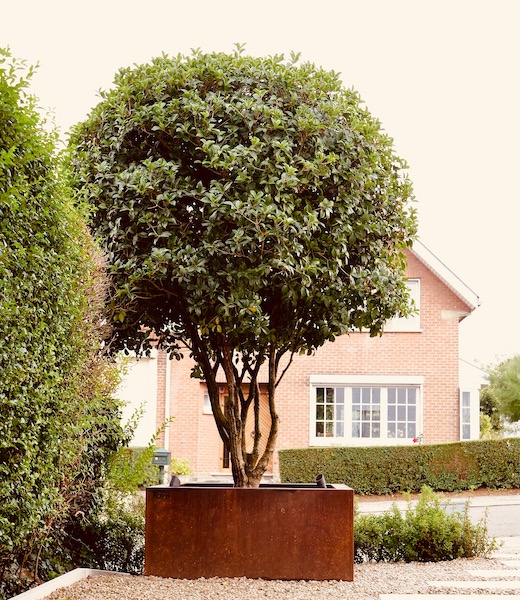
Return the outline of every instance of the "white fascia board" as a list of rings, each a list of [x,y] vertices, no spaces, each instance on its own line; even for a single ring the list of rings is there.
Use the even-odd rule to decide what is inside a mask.
[[[419,260],[451,289],[468,307],[472,311],[480,305],[480,300],[477,294],[470,288],[421,242],[417,239],[412,246],[411,251]]]
[[[425,377],[416,375],[368,375],[338,374],[310,374],[310,383],[314,385],[320,384],[353,385],[423,385]]]

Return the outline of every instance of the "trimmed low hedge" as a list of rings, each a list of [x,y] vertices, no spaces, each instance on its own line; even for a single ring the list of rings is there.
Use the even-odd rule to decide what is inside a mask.
[[[474,489],[485,487],[493,489],[502,488],[508,489],[520,488],[520,438],[498,439],[429,445],[370,447],[343,447],[288,449],[279,451],[281,481],[294,483],[313,482],[317,474],[322,473],[328,483],[345,484],[355,489],[358,494],[387,494],[404,491],[416,492],[426,485],[437,491],[452,491]]]

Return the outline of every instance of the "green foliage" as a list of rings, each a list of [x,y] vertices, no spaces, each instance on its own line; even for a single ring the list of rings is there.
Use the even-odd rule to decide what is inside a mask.
[[[42,550],[40,556],[40,575],[43,580],[47,580],[67,572],[79,566],[84,567],[126,572],[137,575],[142,573],[144,562],[145,502],[141,496],[106,487],[95,492],[95,507],[86,514],[81,516],[74,522],[63,528],[53,537],[54,544],[47,544]]]
[[[357,494],[389,494],[402,491],[416,492],[426,485],[437,491],[450,491],[476,489],[480,487],[497,488],[520,488],[520,438],[464,442],[448,444],[358,448],[350,447],[289,449],[279,451],[281,481],[286,482],[313,482],[317,473],[323,473],[328,482],[345,484],[355,489]]]
[[[172,421],[174,417],[170,417],[156,432],[146,447],[129,447],[121,448],[111,459],[108,477],[111,489],[124,493],[132,493],[147,486],[156,485],[159,479],[159,467],[152,464],[156,448],[156,444],[159,437],[164,431],[168,423]],[[184,475],[189,473],[189,466],[187,462],[171,458],[170,470],[173,474]],[[129,431],[129,438],[131,438],[143,413],[143,406],[132,415],[126,426]]]
[[[133,575],[142,574],[144,566],[145,503],[141,497],[116,494],[112,494],[106,503],[102,513],[96,514],[90,525],[92,533],[91,564],[96,568],[129,573]]]
[[[144,498],[135,489],[129,492],[128,480],[123,491],[114,486],[121,481],[119,477],[114,482],[109,475],[103,487],[96,490],[94,508],[77,521],[74,526],[63,530],[59,545],[60,553],[51,550],[43,555],[56,574],[67,571],[78,566],[131,573],[135,575],[142,573],[144,564],[145,505]],[[131,477],[136,481],[142,481],[145,474],[139,463],[134,463],[135,472]]]
[[[480,415],[480,439],[485,440],[493,439],[497,439],[503,437],[502,432],[502,425],[500,425],[500,429],[496,429],[493,422],[492,418],[488,415],[481,412]]]
[[[153,445],[146,447],[131,447],[121,449],[111,462],[110,477],[112,483],[118,490],[131,492],[140,489],[157,484],[159,476],[159,468],[151,463],[154,455],[155,448]],[[173,457],[167,471],[173,475],[182,476],[191,474],[191,469],[188,461],[179,459]]]
[[[471,450],[476,460],[479,465],[480,473],[479,479],[481,483],[474,487],[503,488],[520,488],[520,438],[508,438],[506,439],[489,440],[478,442],[472,442]]]
[[[113,457],[110,467],[110,477],[111,485],[116,489],[122,492],[131,492],[157,483],[158,477],[158,468],[152,464],[154,453],[154,445],[144,447],[133,447],[123,448]]]
[[[500,437],[503,429],[498,408],[495,397],[489,386],[484,386],[480,391],[480,435],[481,439],[491,439]]]
[[[95,568],[139,574],[143,571],[144,561],[145,505],[141,491],[143,487],[157,484],[159,468],[152,464],[157,439],[166,426],[167,422],[155,433],[146,447],[122,447],[111,457],[103,484],[95,490],[92,506],[90,511],[61,531],[60,553],[44,554],[43,559],[47,561],[54,572],[63,572],[78,565]],[[125,426],[125,432],[128,439],[132,437],[143,411],[137,410]],[[181,471],[187,467],[186,462],[173,459],[172,464]]]
[[[170,466],[169,465],[169,470],[172,475],[182,476],[189,475],[192,471],[191,467],[188,460],[184,459],[180,459],[172,458]]]
[[[488,538],[486,519],[474,525],[468,517],[468,503],[462,513],[453,510],[453,506],[444,501],[425,485],[421,491],[421,495],[415,507],[409,502],[405,515],[401,513],[395,504],[391,510],[380,515],[362,514],[355,517],[354,524],[355,562],[372,561],[416,561],[420,562],[450,560],[458,558],[480,557],[487,556],[496,548],[496,540]]]
[[[283,57],[260,59],[240,55],[196,54],[191,57],[157,58],[152,63],[120,71],[111,90],[72,136],[74,181],[79,195],[94,207],[92,225],[108,253],[115,285],[111,315],[119,347],[140,351],[146,333],[139,330],[140,323],[155,329],[164,345],[175,349],[176,341],[190,339],[189,321],[218,346],[222,331],[230,347],[247,350],[267,346],[274,336],[279,343],[300,350],[312,349],[348,329],[366,327],[375,333],[381,330],[384,320],[407,309],[403,255],[395,250],[410,244],[416,225],[407,203],[411,194],[409,181],[400,174],[404,166],[378,123],[365,109],[356,93],[342,88],[338,75],[309,65],[284,64]]]
[[[277,422],[273,399],[281,360],[285,353],[310,352],[348,330],[367,328],[373,335],[380,333],[387,318],[411,311],[404,276],[404,248],[410,245],[416,230],[415,212],[410,208],[411,186],[403,171],[404,163],[394,152],[391,141],[352,90],[344,90],[338,75],[306,63],[299,66],[279,56],[263,59],[241,55],[240,48],[234,55],[194,53],[191,57],[160,57],[147,64],[119,71],[113,88],[71,136],[70,156],[71,178],[79,200],[92,206],[92,227],[107,253],[113,285],[108,317],[114,329],[110,342],[112,349],[147,351],[153,340],[179,358],[183,347],[190,349],[206,382],[219,432],[229,447],[236,484],[258,483],[273,453]],[[254,451],[245,454],[245,421],[249,406],[256,406],[257,376],[261,364],[268,364],[271,431],[264,456],[259,451],[260,431],[254,437]],[[215,375],[222,366],[230,389],[224,413],[219,407]],[[244,396],[241,383],[250,380],[249,396]]]
[[[60,530],[77,515],[90,510],[94,491],[104,476],[108,459],[125,439],[119,421],[119,405],[111,395],[117,383],[117,372],[108,360],[97,351],[101,346],[101,310],[106,290],[103,268],[99,255],[77,211],[73,208],[61,179],[55,152],[55,134],[47,132],[36,109],[36,101],[27,91],[32,71],[0,49],[0,279],[2,290],[0,297],[0,414],[0,596],[14,593],[19,587],[21,573],[37,579],[40,556],[46,546],[52,546]]]
[[[490,406],[491,412],[497,412],[501,416],[512,422],[520,421],[520,355],[517,355],[499,364],[488,374],[489,386],[485,389],[484,398]]]
[[[45,548],[42,554],[42,565],[46,575],[50,577],[63,573],[79,565],[86,567],[128,572],[135,574],[142,572],[144,556],[144,539],[145,511],[143,499],[137,492],[140,487],[148,483],[154,485],[157,481],[157,469],[151,465],[154,438],[146,448],[121,448],[111,457],[106,475],[102,483],[94,491],[90,510],[67,524],[59,531],[57,548]],[[126,434],[129,439],[132,435],[138,422],[138,416],[127,424]]]

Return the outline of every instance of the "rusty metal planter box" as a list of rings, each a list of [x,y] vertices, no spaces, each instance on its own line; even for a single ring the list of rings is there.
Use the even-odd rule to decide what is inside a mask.
[[[216,577],[240,577],[289,580],[293,579],[353,581],[354,536],[353,531],[354,491],[344,486],[321,488],[309,485],[267,485],[257,489],[243,489],[213,484],[203,485],[188,484],[177,487],[158,486],[146,489],[145,575],[190,579]]]

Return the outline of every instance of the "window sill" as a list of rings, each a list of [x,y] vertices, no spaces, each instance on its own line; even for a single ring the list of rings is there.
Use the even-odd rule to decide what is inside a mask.
[[[383,334],[383,335],[389,333],[423,333],[423,329],[419,328],[419,329],[397,329],[390,328],[392,329],[384,329]]]
[[[363,447],[386,446],[397,446],[414,445],[413,439],[404,438],[398,439],[393,438],[383,439],[373,439],[369,438],[359,439],[351,439],[345,438],[341,439],[335,438],[317,438],[310,440],[309,445],[311,447]]]

